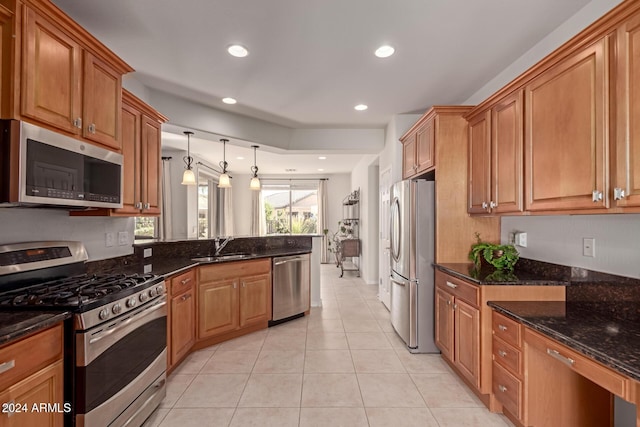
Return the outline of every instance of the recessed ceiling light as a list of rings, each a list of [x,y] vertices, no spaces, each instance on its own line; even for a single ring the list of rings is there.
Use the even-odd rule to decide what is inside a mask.
[[[325,156],[319,156],[318,159],[322,160],[326,160],[328,158]]]
[[[324,171],[324,169],[323,168],[319,168],[318,171]]]
[[[368,107],[368,106],[364,104],[359,104],[355,106],[354,109],[358,111],[363,111],[369,108]]]
[[[222,99],[222,102],[228,104],[236,104],[237,102],[237,100],[233,98],[229,97],[226,97]]]
[[[286,171],[284,172],[295,172],[298,170],[294,168],[288,168],[284,170]]]
[[[384,45],[380,47],[375,51],[375,55],[380,58],[386,58],[394,54],[395,50],[394,48],[388,45]]]
[[[237,160],[244,160],[244,157],[240,156],[236,157]]]
[[[245,57],[249,54],[248,49],[241,45],[230,45],[227,49],[228,53],[235,57],[241,57],[239,58]]]

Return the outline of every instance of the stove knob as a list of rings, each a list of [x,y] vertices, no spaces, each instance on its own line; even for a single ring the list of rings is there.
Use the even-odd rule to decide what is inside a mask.
[[[100,310],[99,314],[99,318],[100,320],[104,320],[108,318],[109,316],[109,312],[107,308]]]
[[[156,289],[150,289],[148,293],[150,298],[152,298],[156,296],[157,295],[156,293]]]
[[[131,308],[135,306],[137,301],[136,301],[135,297],[134,297],[127,299],[126,306],[127,308]]]
[[[143,303],[148,299],[148,296],[146,292],[144,292],[140,294],[139,297],[140,302]]]
[[[161,295],[163,294],[163,290],[164,290],[162,285],[160,285],[156,287],[156,289],[157,295]]]
[[[121,304],[117,303],[112,307],[112,312],[116,315],[120,313],[122,310]]]

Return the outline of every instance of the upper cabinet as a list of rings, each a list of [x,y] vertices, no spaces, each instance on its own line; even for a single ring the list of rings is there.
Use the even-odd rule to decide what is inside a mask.
[[[617,52],[616,76],[615,107],[617,119],[615,126],[615,138],[612,142],[615,146],[615,175],[612,175],[613,183],[613,199],[617,207],[640,207],[640,59],[640,12],[620,26],[616,32]]]
[[[514,213],[523,211],[523,193],[522,176],[523,154],[523,91],[518,90],[500,100],[491,108],[475,114],[469,118],[469,167],[468,212],[472,214],[503,213]]]
[[[576,53],[546,71],[525,86],[526,107],[525,130],[526,169],[525,181],[526,209],[530,211],[608,208],[608,199],[608,76],[608,40],[603,38]]]
[[[14,99],[3,95],[2,116],[6,118],[24,119],[118,152],[122,150],[120,135],[122,99],[122,75],[134,70],[51,3],[43,0],[28,0],[23,3],[16,2],[14,11],[16,18],[12,30],[14,36],[11,42],[12,46],[7,46],[3,31],[3,50],[7,47],[13,62],[15,67],[3,67],[3,72],[15,74],[11,82],[6,83],[3,75],[3,90],[12,94]],[[3,63],[6,58],[3,52]]]
[[[435,115],[428,115],[418,121],[410,131],[400,138],[403,148],[403,179],[409,179],[423,174],[433,169],[435,165]]]

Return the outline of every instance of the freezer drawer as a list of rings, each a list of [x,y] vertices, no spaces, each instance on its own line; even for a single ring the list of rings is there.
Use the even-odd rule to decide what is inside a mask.
[[[273,299],[272,320],[277,321],[302,313],[310,309],[310,256],[307,254],[294,256],[278,257],[273,258]]]

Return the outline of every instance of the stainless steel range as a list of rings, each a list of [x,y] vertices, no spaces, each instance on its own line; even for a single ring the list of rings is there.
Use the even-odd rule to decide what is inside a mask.
[[[67,334],[65,353],[74,357],[66,374],[71,380],[65,382],[65,395],[72,399],[72,414],[66,423],[80,427],[125,426],[140,426],[159,404],[166,394],[166,330],[167,314],[165,285],[162,278],[151,274],[123,274],[89,275],[84,273],[87,253],[80,242],[36,242],[0,246],[0,310],[67,310],[74,313],[72,331]]]

